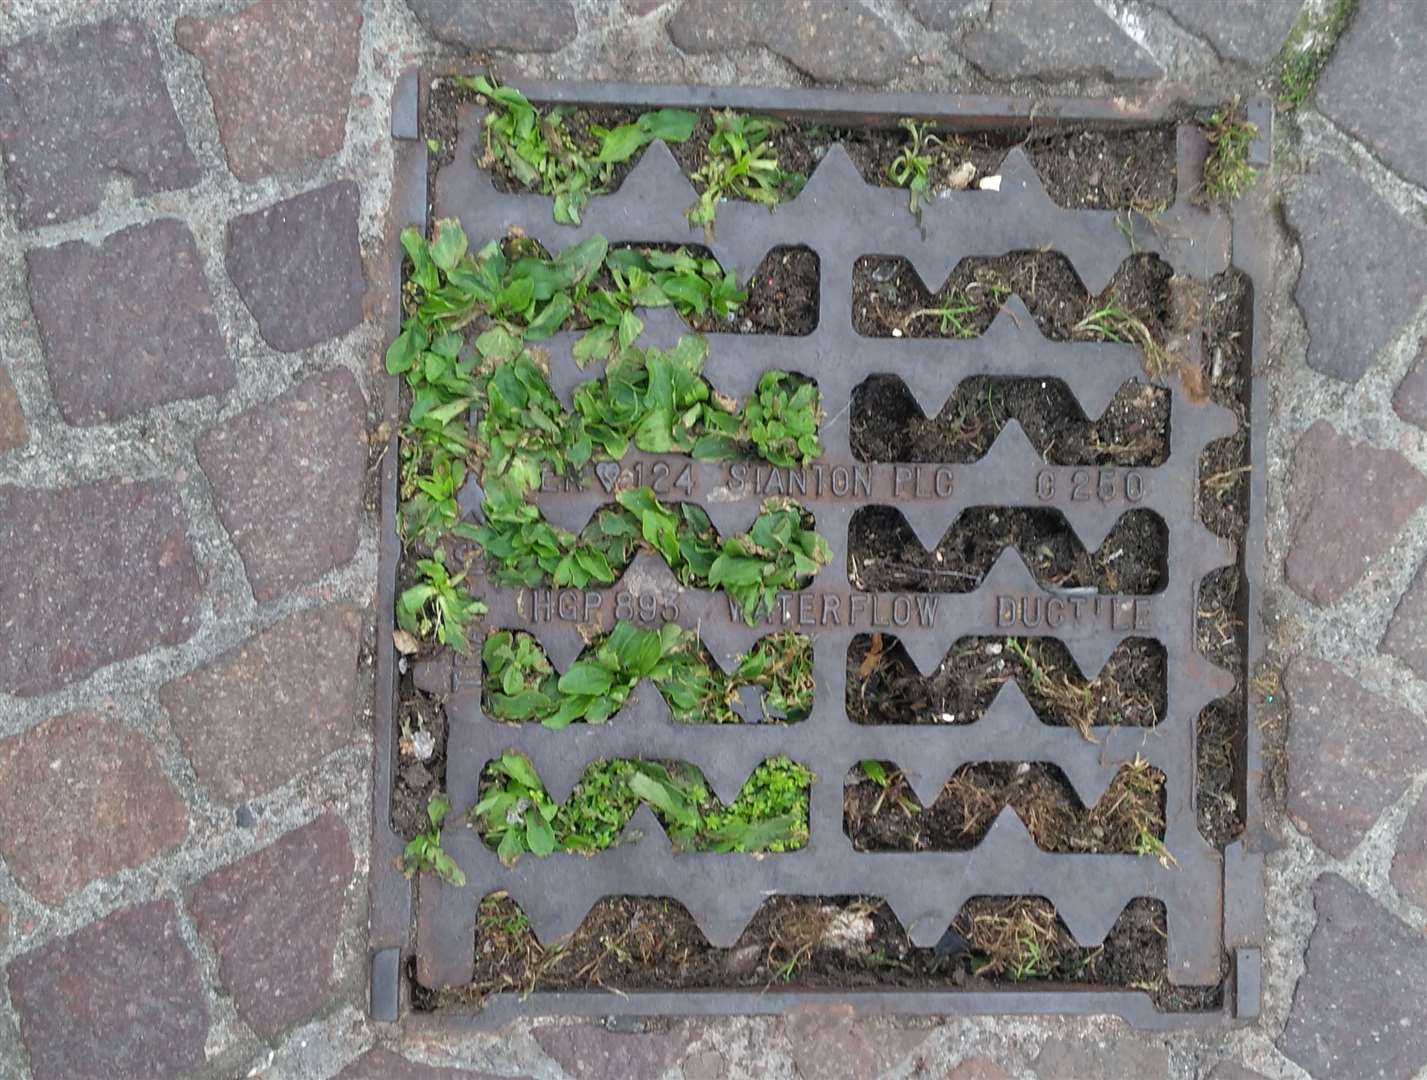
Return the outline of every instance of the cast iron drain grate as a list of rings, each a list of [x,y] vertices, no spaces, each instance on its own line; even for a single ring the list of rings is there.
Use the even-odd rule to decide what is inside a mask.
[[[683,903],[713,946],[731,946],[767,897],[864,895],[885,899],[916,946],[935,946],[967,899],[984,895],[1045,897],[1081,945],[1100,943],[1129,903],[1143,897],[1164,904],[1169,981],[1180,986],[1222,986],[1217,1012],[1160,1013],[1140,991],[1096,986],[842,991],[729,990],[535,993],[491,998],[478,1023],[512,1009],[563,1014],[763,1013],[829,997],[871,1012],[938,1013],[1113,1012],[1145,1027],[1245,1021],[1258,1014],[1262,909],[1258,734],[1252,715],[1240,715],[1234,787],[1246,829],[1221,851],[1202,836],[1196,817],[1196,717],[1234,687],[1234,677],[1197,651],[1195,611],[1201,581],[1215,569],[1235,566],[1244,576],[1238,614],[1246,624],[1246,672],[1259,656],[1254,588],[1261,545],[1262,468],[1252,470],[1245,550],[1210,533],[1197,516],[1201,452],[1237,428],[1231,411],[1169,385],[1172,450],[1161,465],[1134,467],[1047,465],[1014,418],[973,464],[874,464],[857,459],[850,443],[852,393],[872,374],[897,377],[930,417],[973,375],[1059,378],[1091,418],[1100,416],[1125,381],[1144,377],[1140,350],[1125,344],[1048,341],[1015,295],[983,335],[965,340],[868,338],[853,331],[851,282],[855,261],[869,254],[906,257],[926,283],[942,282],[963,257],[1041,250],[1062,252],[1093,296],[1132,254],[1149,251],[1201,282],[1232,267],[1260,281],[1257,194],[1226,215],[1192,205],[1207,145],[1195,126],[1178,128],[1178,199],[1153,221],[1113,210],[1061,209],[1050,200],[1023,150],[1013,147],[1001,168],[1001,192],[930,200],[920,223],[908,212],[906,192],[868,185],[839,145],[826,154],[797,198],[772,213],[751,203],[725,202],[708,246],[723,267],[747,275],[774,247],[810,247],[821,266],[818,326],[802,338],[712,333],[705,374],[714,388],[742,400],[770,366],[816,379],[823,399],[822,454],[814,465],[795,469],[632,453],[616,467],[589,468],[578,486],[550,481],[538,495],[546,519],[577,532],[618,488],[651,483],[665,498],[697,500],[722,536],[746,530],[766,495],[790,495],[810,511],[834,555],[805,592],[785,595],[769,618],[750,628],[722,595],[683,588],[657,556],[638,555],[613,587],[597,590],[474,588],[490,605],[489,626],[528,629],[561,671],[618,618],[691,627],[724,668],[775,628],[812,635],[816,686],[811,714],[799,724],[682,725],[650,685],[608,724],[554,729],[492,722],[481,711],[479,647],[469,661],[447,653],[417,669],[421,689],[443,696],[448,727],[446,787],[453,807],[442,841],[468,878],[462,889],[425,876],[413,887],[396,868],[403,842],[390,826],[395,747],[395,654],[383,647],[379,661],[372,922],[374,1016],[395,1020],[406,958],[423,988],[460,987],[472,981],[480,897],[504,889],[543,942],[574,931],[596,901],[612,895],[667,897]],[[726,802],[765,758],[783,753],[814,771],[808,845],[782,855],[674,854],[646,806],[635,817],[644,837],[595,856],[526,857],[508,869],[460,818],[477,800],[483,765],[511,748],[526,753],[558,803],[596,758],[638,757],[692,762]],[[1040,721],[1015,686],[1004,686],[983,718],[967,726],[852,725],[844,709],[848,651],[856,636],[876,631],[895,636],[924,675],[935,671],[958,638],[981,635],[1058,637],[1089,679],[1126,638],[1155,638],[1167,652],[1166,706],[1157,728],[1096,727],[1095,739]],[[1009,806],[970,851],[857,851],[844,833],[843,778],[863,758],[899,763],[925,806],[959,767],[974,762],[1044,762],[1061,769],[1084,805],[1093,807],[1121,766],[1139,756],[1165,775],[1165,861],[1131,854],[1064,854],[1040,850]],[[1152,510],[1167,526],[1167,584],[1153,595],[1112,595],[1042,586],[1012,546],[971,593],[861,592],[848,577],[849,526],[855,510],[893,506],[930,552],[967,507],[1018,506],[1058,511],[1092,552],[1128,510]],[[556,225],[548,197],[499,193],[476,163],[480,108],[462,107],[455,153],[430,190],[433,218],[458,217],[474,244],[518,227],[552,252],[598,232],[614,243],[700,243],[684,217],[696,194],[663,143],[653,143],[616,192],[591,199],[580,227]],[[1112,102],[995,99],[607,85],[526,84],[531,100],[605,106],[733,107],[843,126],[893,125],[900,116],[930,117],[970,132],[1066,123],[1115,127],[1169,122],[1166,115]],[[406,78],[394,107],[400,223],[425,226],[428,188],[415,77]],[[394,522],[397,453],[394,437],[383,465],[382,635],[389,643],[398,546]],[[573,333],[550,338],[551,385],[568,408],[575,385],[592,376],[572,362]],[[687,327],[669,311],[646,313],[646,342],[669,347]],[[1269,109],[1255,102],[1256,164],[1267,164]],[[1251,462],[1262,465],[1260,394],[1250,393]],[[1249,364],[1262,355],[1257,316]]]

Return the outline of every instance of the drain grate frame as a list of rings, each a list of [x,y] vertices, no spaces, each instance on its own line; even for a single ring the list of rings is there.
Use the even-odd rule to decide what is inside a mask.
[[[682,901],[714,945],[731,944],[768,894],[884,897],[916,945],[933,945],[969,897],[987,894],[1044,895],[1082,945],[1100,942],[1129,901],[1145,896],[1165,903],[1170,981],[1182,985],[1223,984],[1222,1007],[1208,1012],[1159,1012],[1143,991],[1078,986],[850,991],[566,991],[494,996],[480,1012],[410,1013],[408,1024],[489,1026],[518,1011],[534,1015],[761,1014],[832,999],[872,1014],[1118,1014],[1139,1028],[1222,1026],[1258,1016],[1263,915],[1260,734],[1249,694],[1235,781],[1246,829],[1220,853],[1199,834],[1194,804],[1195,718],[1234,681],[1195,650],[1197,584],[1214,569],[1238,564],[1248,673],[1263,650],[1256,604],[1263,546],[1263,393],[1249,379],[1250,461],[1248,524],[1242,551],[1205,530],[1196,515],[1199,452],[1236,429],[1232,413],[1171,388],[1171,453],[1163,464],[1132,469],[1045,465],[1013,418],[978,462],[953,465],[868,464],[855,459],[848,440],[851,392],[872,373],[898,376],[929,417],[971,376],[1049,376],[1063,380],[1089,417],[1100,416],[1124,380],[1142,376],[1138,349],[1116,344],[1047,341],[1014,294],[983,336],[965,340],[863,338],[851,328],[852,266],[863,254],[905,255],[924,282],[942,282],[962,257],[1048,247],[1064,254],[1094,296],[1128,255],[1149,250],[1200,281],[1232,265],[1252,282],[1252,370],[1264,359],[1264,184],[1225,214],[1191,205],[1207,146],[1196,127],[1178,125],[1176,203],[1153,223],[1123,212],[1055,207],[1023,152],[1014,148],[1003,165],[1001,195],[931,200],[919,229],[900,190],[868,186],[839,146],[829,151],[798,198],[772,213],[753,204],[723,203],[711,251],[725,268],[749,273],[773,247],[809,246],[819,257],[819,325],[804,338],[711,333],[705,376],[719,391],[742,399],[768,366],[811,376],[822,391],[824,453],[796,495],[834,552],[811,586],[752,629],[733,617],[723,596],[682,588],[659,558],[641,554],[609,590],[508,590],[478,581],[491,626],[530,629],[561,671],[585,645],[580,629],[611,628],[617,609],[637,612],[640,595],[671,603],[724,668],[768,631],[793,628],[814,635],[814,712],[799,725],[676,726],[659,694],[647,685],[610,724],[557,730],[493,722],[480,713],[480,661],[445,653],[417,667],[418,686],[444,697],[448,723],[447,790],[454,806],[442,842],[468,876],[465,888],[403,877],[390,814],[396,755],[396,654],[390,646],[397,565],[395,434],[383,459],[371,884],[371,1015],[398,1020],[408,966],[425,988],[470,982],[480,896],[504,888],[522,907],[542,941],[571,932],[602,895],[659,895]],[[647,807],[635,816],[645,838],[590,858],[559,855],[506,868],[459,819],[476,801],[482,765],[509,748],[528,753],[555,801],[563,801],[588,761],[628,755],[695,763],[726,802],[762,759],[782,752],[814,770],[808,846],[776,857],[671,853]],[[982,719],[964,727],[852,726],[843,712],[847,648],[856,634],[893,632],[925,675],[962,635],[1025,633],[1028,609],[1047,621],[1055,603],[1058,636],[1089,679],[1127,636],[1155,637],[1169,655],[1165,716],[1148,741],[1142,729],[1097,728],[1098,743],[1039,721],[1014,685],[1004,686]],[[1039,761],[1060,766],[1087,807],[1137,752],[1166,774],[1166,841],[1179,866],[1131,855],[1042,852],[1008,806],[978,846],[960,852],[856,852],[843,832],[842,777],[861,758],[897,761],[925,805],[960,764],[996,760]],[[862,594],[847,581],[848,522],[859,506],[894,505],[929,551],[966,507],[991,504],[1056,509],[1092,551],[1127,509],[1152,509],[1169,527],[1169,584],[1153,596],[1071,596],[1041,586],[1012,547],[972,593]],[[591,199],[579,228],[554,223],[548,197],[498,193],[474,163],[479,107],[461,110],[456,155],[429,188],[421,119],[430,77],[411,71],[399,82],[392,109],[395,168],[390,274],[399,295],[402,259],[395,232],[437,217],[457,216],[474,242],[519,226],[553,252],[596,232],[616,243],[705,242],[683,219],[695,193],[663,144],[653,143],[616,192]],[[1137,126],[1168,123],[1184,112],[1159,103],[859,94],[832,91],[515,82],[534,102],[620,107],[728,107],[841,126],[887,126],[904,116],[931,118],[964,131],[1080,125]],[[548,520],[577,531],[619,486],[666,464],[696,495],[722,536],[747,528],[762,502],[752,483],[733,483],[728,464],[630,452],[617,474],[590,471],[584,491],[549,482],[537,498]],[[549,339],[552,387],[568,408],[573,387],[597,373],[573,365],[573,333]],[[687,327],[670,310],[645,312],[647,343],[670,346]],[[1255,99],[1253,164],[1267,166],[1272,108]],[[388,380],[385,413],[399,417],[400,385]],[[1108,474],[1109,499],[1080,497],[1095,486]],[[462,510],[473,511],[480,495],[468,488]]]

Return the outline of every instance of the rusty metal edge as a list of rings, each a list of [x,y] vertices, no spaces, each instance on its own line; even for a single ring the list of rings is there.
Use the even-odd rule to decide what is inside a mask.
[[[1265,627],[1260,596],[1266,555],[1266,485],[1268,401],[1262,373],[1269,356],[1267,333],[1272,251],[1269,243],[1272,191],[1263,177],[1232,209],[1232,265],[1246,275],[1252,287],[1252,325],[1249,380],[1248,519],[1240,554],[1242,570],[1239,616],[1245,625],[1245,716],[1242,776],[1236,778],[1237,796],[1243,800],[1245,827],[1242,836],[1226,849],[1224,872],[1224,943],[1235,959],[1231,980],[1233,1014],[1238,1023],[1250,1023],[1260,1015],[1262,1004],[1262,945],[1266,931],[1264,862],[1271,845],[1263,817],[1263,771],[1260,705],[1251,685],[1255,670],[1265,657]],[[1259,128],[1249,153],[1251,163],[1266,171],[1272,164],[1274,107],[1271,99],[1260,95],[1247,104],[1248,119]]]
[[[618,993],[539,992],[518,1001],[501,995],[477,1011],[458,1009],[409,1014],[403,1023],[418,1031],[484,1030],[517,1016],[638,1016],[771,1014],[826,999],[851,1004],[862,1013],[913,1016],[1024,1015],[1117,1015],[1137,1031],[1198,1030],[1237,1026],[1257,1017],[1263,914],[1263,821],[1258,783],[1263,771],[1256,704],[1246,693],[1245,835],[1225,850],[1224,890],[1225,946],[1234,941],[1235,963],[1224,984],[1223,1005],[1211,1011],[1161,1012],[1142,991],[1065,988],[993,991],[952,990],[764,993],[741,991],[685,991]],[[1213,99],[1174,96],[1174,86],[1142,98],[1101,101],[1069,98],[1026,99],[1003,96],[919,94],[865,94],[833,90],[513,80],[534,101],[616,105],[730,107],[864,124],[896,116],[937,116],[959,129],[1087,123],[1125,126],[1167,122],[1216,103]],[[1233,265],[1245,273],[1253,284],[1254,331],[1250,388],[1250,505],[1242,556],[1245,578],[1246,678],[1263,654],[1262,625],[1253,587],[1262,577],[1266,405],[1258,373],[1265,355],[1267,265],[1262,236],[1269,212],[1266,185],[1261,182],[1233,213]],[[395,650],[378,648],[378,694],[384,657],[392,696],[378,699],[378,732],[392,736],[395,687],[390,681]],[[395,460],[383,464],[383,556],[388,534],[395,540]],[[385,799],[374,789],[374,839],[380,829],[390,835],[391,762],[385,769]],[[379,594],[385,593],[385,620],[389,636],[396,564],[383,558]],[[1250,116],[1271,131],[1272,105],[1260,97],[1250,103]],[[1266,166],[1271,135],[1255,142],[1254,162]],[[377,923],[377,875],[401,874],[379,868],[373,858],[373,928]],[[425,223],[425,147],[413,147],[423,160],[419,225]],[[451,72],[445,68],[422,75],[421,101],[429,78]],[[386,502],[386,467],[392,469],[392,503]],[[404,906],[409,924],[412,892],[407,885]],[[399,385],[392,378],[387,395],[399,399]],[[1239,1000],[1249,990],[1255,1000]]]
[[[562,81],[517,78],[508,81],[534,101],[602,106],[719,107],[862,125],[875,120],[894,121],[903,117],[941,119],[957,130],[1002,129],[1019,125],[1047,129],[1064,123],[1133,126],[1172,121],[1196,110],[1218,106],[1219,99],[1177,92],[1186,89],[1172,84],[1147,94],[1099,99],[1052,96],[1034,98],[994,95],[919,93],[873,93],[802,87],[713,86],[700,84]],[[454,65],[431,72],[433,76],[471,73],[467,67]]]
[[[391,827],[391,802],[395,762],[396,656],[392,642],[397,565],[402,550],[396,527],[399,455],[398,438],[401,391],[397,376],[383,378],[382,415],[391,428],[383,451],[380,479],[381,510],[377,591],[372,834],[369,873],[369,1009],[374,1021],[393,1022],[399,1018],[404,960],[409,950],[412,886],[397,864],[405,843]],[[395,162],[388,223],[389,269],[395,286],[386,323],[388,340],[400,333],[402,250],[395,237],[407,224],[424,228],[426,213],[426,148],[417,139],[419,72],[412,68],[401,75],[393,91],[391,132]]]
[[[1158,1011],[1143,991],[1083,989],[1072,986],[1022,987],[1016,989],[960,991],[923,990],[853,991],[819,990],[789,991],[729,991],[535,992],[521,999],[509,994],[492,996],[481,1009],[445,1009],[434,1012],[412,1012],[403,1023],[407,1030],[416,1033],[489,1032],[517,1018],[554,1017],[621,1018],[657,1018],[673,1016],[735,1016],[782,1015],[821,1005],[849,1005],[862,1017],[882,1016],[942,1018],[980,1016],[1117,1016],[1138,1032],[1212,1030],[1225,1028],[1225,1016],[1221,1011],[1167,1012]]]

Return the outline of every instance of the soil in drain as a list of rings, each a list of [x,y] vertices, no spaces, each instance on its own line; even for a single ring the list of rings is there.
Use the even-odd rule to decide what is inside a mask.
[[[1055,638],[1019,638],[968,637],[956,641],[933,675],[923,678],[900,643],[892,635],[875,634],[856,637],[848,652],[846,703],[849,719],[858,724],[968,724],[980,719],[1005,684],[1013,680],[1043,723],[1074,726],[1088,736],[1095,726],[1153,727],[1164,716],[1167,659],[1164,647],[1152,639],[1130,638],[1119,644],[1094,679],[1085,679],[1064,644]]]
[[[1101,798],[1092,807],[1083,806],[1059,767],[1034,763],[982,763],[963,766],[947,781],[932,804],[924,807],[910,788],[902,771],[892,762],[862,762],[848,773],[844,787],[844,831],[859,851],[967,851],[981,842],[1004,807],[1012,807],[1040,849],[1053,852],[1127,853],[1160,857],[1168,863],[1173,855],[1164,847],[1164,774],[1139,759],[1121,767]]]
[[[675,901],[642,897],[608,897],[596,903],[577,931],[557,943],[540,944],[519,906],[505,893],[493,893],[480,900],[475,947],[476,971],[470,986],[431,993],[416,984],[415,1005],[425,1009],[481,1003],[492,994],[558,990],[833,989],[881,988],[978,990],[1021,984],[1133,986],[1145,990],[1162,1009],[1209,1009],[1219,1005],[1221,987],[1177,987],[1167,981],[1165,913],[1162,903],[1145,899],[1132,901],[1119,916],[1101,945],[1079,946],[1049,902],[1041,898],[981,896],[967,902],[934,948],[916,948],[888,906],[877,898],[780,896],[765,902],[732,948],[711,947],[686,909]]]
[[[1150,213],[1169,205],[1176,195],[1175,130],[1170,124],[1131,129],[1007,130],[989,133],[954,132],[926,124],[924,132],[934,137],[925,150],[929,163],[929,198],[943,191],[977,188],[982,180],[996,175],[1010,148],[1022,145],[1053,203],[1068,208],[1135,209]],[[906,128],[890,122],[881,128],[847,128],[791,121],[776,125],[767,144],[780,169],[792,176],[790,197],[807,181],[832,146],[840,143],[867,184],[896,187],[888,172],[912,141]],[[443,78],[430,91],[424,131],[432,143],[431,177],[453,159],[460,106],[477,100],[475,93]],[[564,128],[580,144],[593,145],[592,126],[611,128],[635,121],[643,110],[605,107],[576,108],[564,112]],[[668,146],[683,173],[690,177],[706,164],[708,138],[714,131],[714,113],[702,109],[690,139]],[[517,193],[528,189],[500,162],[495,162],[489,174],[498,192]],[[614,164],[605,191],[616,192],[646,151],[641,150],[625,161]]]

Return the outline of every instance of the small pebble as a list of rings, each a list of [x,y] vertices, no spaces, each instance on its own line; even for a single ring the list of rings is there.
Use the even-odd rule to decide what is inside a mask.
[[[256,825],[257,821],[256,813],[246,804],[241,804],[236,809],[235,816],[237,827],[244,829],[251,829]]]

